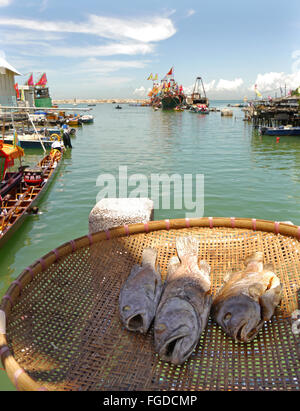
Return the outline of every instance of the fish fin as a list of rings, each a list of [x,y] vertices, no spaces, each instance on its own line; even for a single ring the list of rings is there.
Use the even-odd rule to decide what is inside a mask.
[[[261,296],[259,301],[262,308],[262,317],[264,321],[265,321],[269,320],[272,316],[276,307],[280,303],[282,296],[282,285],[280,284],[275,287],[269,289]]]
[[[252,262],[263,262],[264,257],[263,252],[258,252],[260,251],[253,253],[247,257],[246,258],[244,262],[244,263],[246,266]]]
[[[228,281],[232,275],[233,274],[233,270],[230,270],[226,272],[224,276],[223,281],[224,283],[228,282]]]
[[[130,273],[128,277],[128,279],[134,278],[139,272],[140,272],[141,268],[138,264],[135,264],[132,268]]]
[[[248,292],[251,297],[255,298],[259,298],[263,293],[265,289],[263,285],[259,283],[254,283],[248,287]]]
[[[143,250],[142,257],[142,266],[149,265],[154,269],[155,269],[156,260],[157,256],[157,251],[153,248],[146,248]]]
[[[267,271],[274,272],[274,265],[272,263],[268,263],[264,265],[264,271]]]
[[[180,261],[178,257],[177,256],[173,256],[169,261],[167,273],[167,277],[169,280],[171,276],[175,273],[177,269],[180,264]]]
[[[209,264],[205,260],[201,260],[199,263],[199,268],[202,270],[204,270],[207,276],[210,276],[211,268]]]
[[[182,260],[185,256],[198,258],[198,253],[199,241],[194,237],[188,236],[190,237],[181,237],[177,238],[176,242],[176,246],[179,259]]]

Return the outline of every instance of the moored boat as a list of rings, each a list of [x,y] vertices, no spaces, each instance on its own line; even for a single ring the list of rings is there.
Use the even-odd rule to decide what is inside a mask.
[[[22,175],[16,183],[16,184],[10,186],[3,196],[1,194],[0,203],[1,207],[0,216],[0,245],[2,246],[4,242],[8,240],[22,223],[25,219],[27,215],[39,202],[46,191],[58,170],[62,160],[63,152],[56,149],[51,149],[50,153],[45,155],[41,161],[33,168],[26,167],[22,169]]]
[[[23,168],[21,163],[21,159],[24,155],[23,149],[18,146],[13,146],[15,145],[4,143],[2,139],[0,142],[0,202],[3,197],[7,195],[12,188],[16,186],[21,182],[23,174]],[[10,168],[14,166],[14,162],[16,159],[20,159],[20,166],[18,171],[9,171]],[[0,214],[1,216],[1,209]]]
[[[25,134],[21,135],[21,133],[18,137],[20,147],[23,148],[41,148],[41,141],[46,148],[50,148],[53,141],[50,136],[46,136],[42,134]],[[12,135],[8,135],[4,137],[4,142],[8,144],[13,144],[14,136]]]
[[[174,68],[172,67],[162,80],[160,85],[155,82],[159,76],[157,75],[153,78],[152,74],[148,79],[153,80],[153,89],[147,94],[151,99],[151,105],[157,107],[162,107],[162,109],[174,109],[179,106],[183,104],[185,97],[182,85],[178,85],[174,78]]]
[[[192,93],[186,100],[188,104],[192,105],[204,105],[208,107],[209,107],[209,101],[206,95],[206,94],[203,81],[201,77],[196,77]]]
[[[300,136],[300,127],[280,126],[278,127],[262,127],[260,130],[261,134],[265,135],[278,136]]]
[[[82,124],[81,119],[78,117],[72,117],[74,118],[70,118],[66,120],[66,124],[69,126],[81,126]]]
[[[162,108],[165,109],[175,109],[181,102],[178,96],[170,94],[166,94],[161,98]]]
[[[198,105],[193,105],[190,107],[190,111],[193,112],[200,114],[209,114],[209,110],[206,104],[196,104]]]
[[[94,121],[94,117],[91,115],[82,115],[80,118],[81,122],[85,124],[93,123]]]

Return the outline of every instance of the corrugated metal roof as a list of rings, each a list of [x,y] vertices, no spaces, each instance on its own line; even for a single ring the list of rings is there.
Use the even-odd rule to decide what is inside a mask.
[[[4,68],[11,71],[17,75],[21,75],[21,73],[19,72],[11,65],[2,57],[0,55],[0,69],[3,68]],[[0,71],[1,73],[1,69]]]

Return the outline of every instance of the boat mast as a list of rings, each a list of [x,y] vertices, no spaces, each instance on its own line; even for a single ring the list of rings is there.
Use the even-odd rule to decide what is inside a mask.
[[[206,94],[203,82],[202,77],[200,77],[201,82],[203,91],[205,98],[207,98],[206,95]]]

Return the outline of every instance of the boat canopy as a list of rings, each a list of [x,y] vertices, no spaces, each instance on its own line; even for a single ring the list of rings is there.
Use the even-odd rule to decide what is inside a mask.
[[[24,154],[24,150],[19,146],[15,146],[11,144],[7,144],[0,141],[0,182],[4,179],[7,168],[12,167],[14,164],[14,160],[18,158],[21,158]]]

